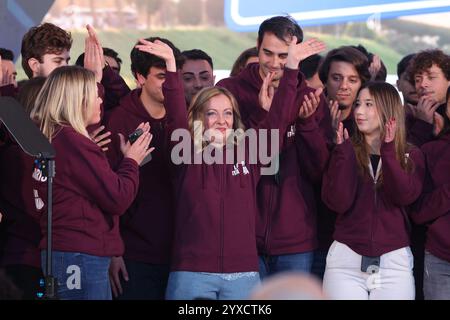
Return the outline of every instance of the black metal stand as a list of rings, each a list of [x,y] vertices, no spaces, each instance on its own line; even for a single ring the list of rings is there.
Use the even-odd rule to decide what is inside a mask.
[[[41,299],[49,300],[53,300],[57,299],[57,279],[53,277],[52,270],[52,260],[53,262],[52,253],[52,206],[53,200],[52,196],[53,190],[53,179],[56,173],[55,168],[55,160],[51,156],[45,155],[41,155],[36,161],[37,166],[41,171],[43,176],[47,178],[47,240],[46,263],[46,275],[42,284],[45,291],[44,293],[41,293]]]
[[[52,185],[55,174],[55,150],[36,125],[25,112],[23,107],[12,97],[0,97],[0,120],[11,135],[16,143],[20,146],[23,151],[36,159],[35,162],[36,167],[41,170],[43,176],[47,177],[48,185],[48,197],[47,201],[48,213],[48,224],[47,229],[48,233],[46,269],[46,278],[41,280],[41,285],[46,293],[39,293],[37,298],[50,299],[56,299],[57,287],[57,281],[52,275]]]

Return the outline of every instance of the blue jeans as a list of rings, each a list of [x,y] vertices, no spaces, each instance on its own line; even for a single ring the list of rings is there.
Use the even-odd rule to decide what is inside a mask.
[[[110,257],[101,257],[80,253],[53,251],[52,272],[57,281],[57,298],[64,300],[111,300],[112,296],[108,272],[111,259]],[[46,251],[41,251],[41,261],[44,274],[46,273]]]
[[[425,252],[424,269],[424,296],[425,300],[450,300],[450,263],[437,257],[427,251]]]
[[[170,273],[166,294],[166,300],[239,300],[248,299],[252,290],[260,283],[258,272],[245,273],[236,278],[226,279],[222,278],[225,276],[237,275],[239,274],[230,274],[177,271]]]
[[[118,297],[118,300],[164,300],[167,284],[169,273],[169,267],[164,265],[155,265],[128,260],[124,260],[129,278],[128,282],[121,279],[121,283],[123,290],[123,294]]]
[[[259,272],[262,280],[266,277],[280,272],[287,271],[298,271],[308,273],[310,273],[314,255],[313,251],[308,252],[295,254],[278,255],[270,256],[259,256]]]

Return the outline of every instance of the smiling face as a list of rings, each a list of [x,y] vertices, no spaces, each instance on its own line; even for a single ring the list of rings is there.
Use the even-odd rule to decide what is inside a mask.
[[[288,50],[289,46],[287,41],[284,41],[278,38],[272,33],[266,32],[263,37],[262,41],[258,49],[258,55],[260,70],[259,68],[260,75],[263,79],[270,72],[274,73],[275,75],[273,79],[273,83],[277,84],[281,78],[283,74],[288,54]]]
[[[340,108],[345,109],[351,108],[356,98],[356,96],[362,84],[361,79],[355,67],[350,63],[342,61],[333,61],[330,66],[326,86],[328,98],[334,100],[338,101]]]
[[[374,99],[367,88],[361,90],[356,100],[354,114],[355,120],[359,131],[365,135],[369,135],[380,134],[380,119],[378,109]]]
[[[206,87],[210,87],[214,85],[214,77],[212,67],[206,60],[202,60],[186,60],[181,69],[182,77],[186,100],[189,105],[193,97],[202,89]]]
[[[217,139],[219,135],[223,140],[218,143],[225,143],[228,136],[233,128],[234,121],[234,117],[233,107],[231,102],[229,98],[223,94],[219,94],[211,98],[205,106],[204,111],[204,125],[205,131],[210,130],[214,135]]]

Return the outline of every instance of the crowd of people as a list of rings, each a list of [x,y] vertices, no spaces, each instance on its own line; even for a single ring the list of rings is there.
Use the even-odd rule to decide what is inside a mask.
[[[275,16],[264,21],[259,28],[256,46],[243,52],[235,62],[230,76],[215,83],[212,58],[198,47],[181,52],[170,40],[154,36],[130,44],[131,69],[136,85],[132,90],[120,76],[122,61],[115,50],[103,47],[94,29],[88,25],[84,53],[69,67],[72,39],[70,33],[48,22],[31,28],[22,39],[22,66],[29,80],[17,82],[13,52],[0,48],[0,96],[15,97],[56,150],[56,175],[53,182],[52,267],[58,298],[82,300],[178,299],[197,300],[288,298],[291,289],[296,297],[375,300],[382,299],[450,299],[450,201],[450,56],[435,48],[407,55],[399,62],[397,87],[386,82],[386,69],[380,55],[368,52],[363,46],[343,46],[326,51],[325,44],[316,39],[305,40],[302,28],[289,16]],[[17,299],[34,299],[47,269],[47,179],[32,157],[25,154],[3,124],[0,133],[0,283]],[[291,281],[282,277],[293,272],[314,275],[314,279]],[[258,288],[267,281],[277,292],[271,294]],[[314,292],[304,293],[295,286],[314,286]],[[269,160],[260,155],[263,148]],[[279,288],[285,282],[290,290]]]

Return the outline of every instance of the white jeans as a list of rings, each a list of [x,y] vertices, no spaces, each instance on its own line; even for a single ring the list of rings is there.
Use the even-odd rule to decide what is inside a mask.
[[[326,267],[323,282],[323,289],[330,299],[341,300],[414,300],[415,296],[415,288],[414,279],[412,271],[413,265],[413,256],[409,247],[406,247],[392,251],[382,255],[380,259],[380,268],[378,273],[370,274],[361,271],[361,256],[355,252],[348,246],[340,242],[334,241],[329,250],[326,260]]]

